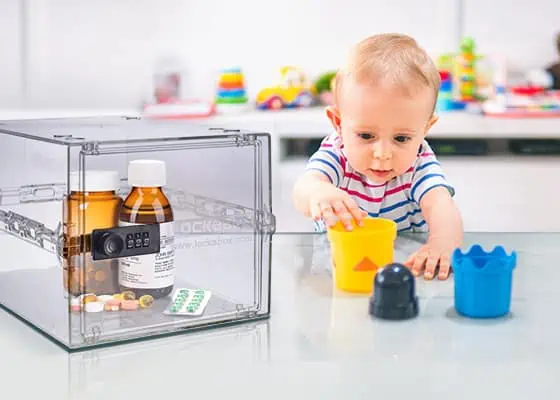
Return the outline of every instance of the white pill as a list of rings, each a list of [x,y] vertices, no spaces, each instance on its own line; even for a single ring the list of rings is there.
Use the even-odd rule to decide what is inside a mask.
[[[85,304],[85,311],[94,313],[97,312],[102,312],[104,309],[104,303],[99,301],[95,301],[97,302],[90,302]]]
[[[114,298],[113,297],[112,295],[99,295],[101,296],[97,296],[97,300],[103,303],[105,303],[109,300]]]
[[[81,301],[80,297],[74,297],[72,298],[71,299],[71,306],[79,306],[81,305]]]

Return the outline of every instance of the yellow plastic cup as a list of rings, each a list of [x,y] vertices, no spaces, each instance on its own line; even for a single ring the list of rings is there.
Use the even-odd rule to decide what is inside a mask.
[[[394,253],[394,242],[396,238],[397,226],[394,221],[381,218],[365,218],[362,226],[354,226],[353,230],[348,231],[340,222],[328,229],[327,233],[330,241],[334,274],[335,286],[342,291],[358,293],[373,293],[373,280],[378,270],[388,264],[393,263]]]

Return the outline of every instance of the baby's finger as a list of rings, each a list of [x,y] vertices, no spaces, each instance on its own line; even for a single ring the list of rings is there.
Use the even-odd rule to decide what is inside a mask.
[[[366,214],[368,213],[366,212],[364,216],[364,211],[359,208],[356,202],[351,199],[346,199],[344,202],[348,210],[358,225],[362,226],[362,221]]]
[[[439,258],[437,254],[429,254],[427,258],[426,263],[424,277],[426,279],[433,279],[435,271],[436,268],[438,264]]]
[[[442,255],[440,258],[438,279],[440,280],[444,280],[448,278],[450,271],[451,264],[450,259],[450,257],[446,255]]]
[[[418,252],[413,252],[403,264],[404,265],[408,268],[411,269],[413,265],[413,263],[415,259]]]
[[[419,276],[421,272],[424,267],[425,262],[427,258],[427,253],[425,252],[418,252],[415,257],[412,267],[412,271],[415,276]]]
[[[321,219],[322,214],[320,206],[318,203],[311,203],[310,206],[310,210],[311,218],[316,221],[317,221],[320,219]]]
[[[335,201],[332,206],[334,210],[335,213],[347,229],[350,230],[352,229],[352,216],[347,209],[344,202],[342,201]]]
[[[324,219],[326,224],[330,227],[334,226],[338,220],[332,207],[330,203],[321,203],[320,207],[321,209],[321,213]]]

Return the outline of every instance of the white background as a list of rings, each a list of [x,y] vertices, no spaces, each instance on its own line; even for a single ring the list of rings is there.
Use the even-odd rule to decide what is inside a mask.
[[[238,64],[245,71],[249,94],[253,97],[258,89],[274,80],[279,66],[290,63],[302,67],[311,77],[337,67],[351,44],[367,35],[384,31],[398,31],[411,34],[433,55],[455,50],[459,31],[474,36],[481,53],[506,55],[512,68],[543,67],[555,60],[554,35],[560,28],[560,2],[556,0],[426,0],[422,1],[410,0],[285,0],[281,1],[239,0],[234,1],[216,0],[0,0],[0,46],[2,57],[0,65],[0,107],[17,107],[23,105],[35,107],[136,107],[150,94],[154,69],[161,58],[174,57],[186,74],[187,86],[184,94],[188,96],[212,96],[219,68]],[[27,4],[26,33],[26,46],[22,46],[20,4]],[[28,83],[26,102],[22,103],[22,78]]]

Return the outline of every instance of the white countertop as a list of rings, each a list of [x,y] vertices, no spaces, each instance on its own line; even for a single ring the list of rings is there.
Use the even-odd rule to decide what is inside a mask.
[[[0,312],[0,353],[2,357],[2,392],[10,399],[25,399],[37,396],[55,399],[167,399],[196,397],[202,399],[405,399],[495,399],[503,397],[509,400],[546,399],[557,389],[560,353],[560,325],[557,319],[557,282],[560,272],[556,265],[560,255],[559,234],[467,234],[465,246],[478,242],[488,250],[498,243],[518,252],[518,262],[514,274],[511,315],[495,320],[471,320],[457,316],[453,306],[453,281],[417,281],[417,294],[420,300],[420,315],[409,321],[388,322],[372,319],[367,312],[368,297],[347,295],[333,291],[330,277],[324,268],[329,257],[324,247],[324,235],[276,235],[273,240],[272,307],[270,320],[226,329],[220,329],[69,354],[5,312]],[[397,246],[396,260],[400,261],[411,248],[406,241],[404,248]]]
[[[430,132],[430,137],[485,138],[560,138],[560,118],[511,119],[490,117],[462,112],[440,113],[440,119]],[[321,137],[330,131],[331,127],[323,108],[318,107],[307,109],[298,109],[275,111],[261,111],[255,110],[234,114],[226,114],[216,115],[209,118],[186,120],[192,123],[203,126],[223,126],[254,130],[263,130],[270,131],[276,138],[289,137]],[[55,110],[0,110],[0,120],[48,118],[57,117],[79,117],[101,115],[122,115],[135,116],[140,115],[140,111],[132,109],[90,109],[57,109]]]

